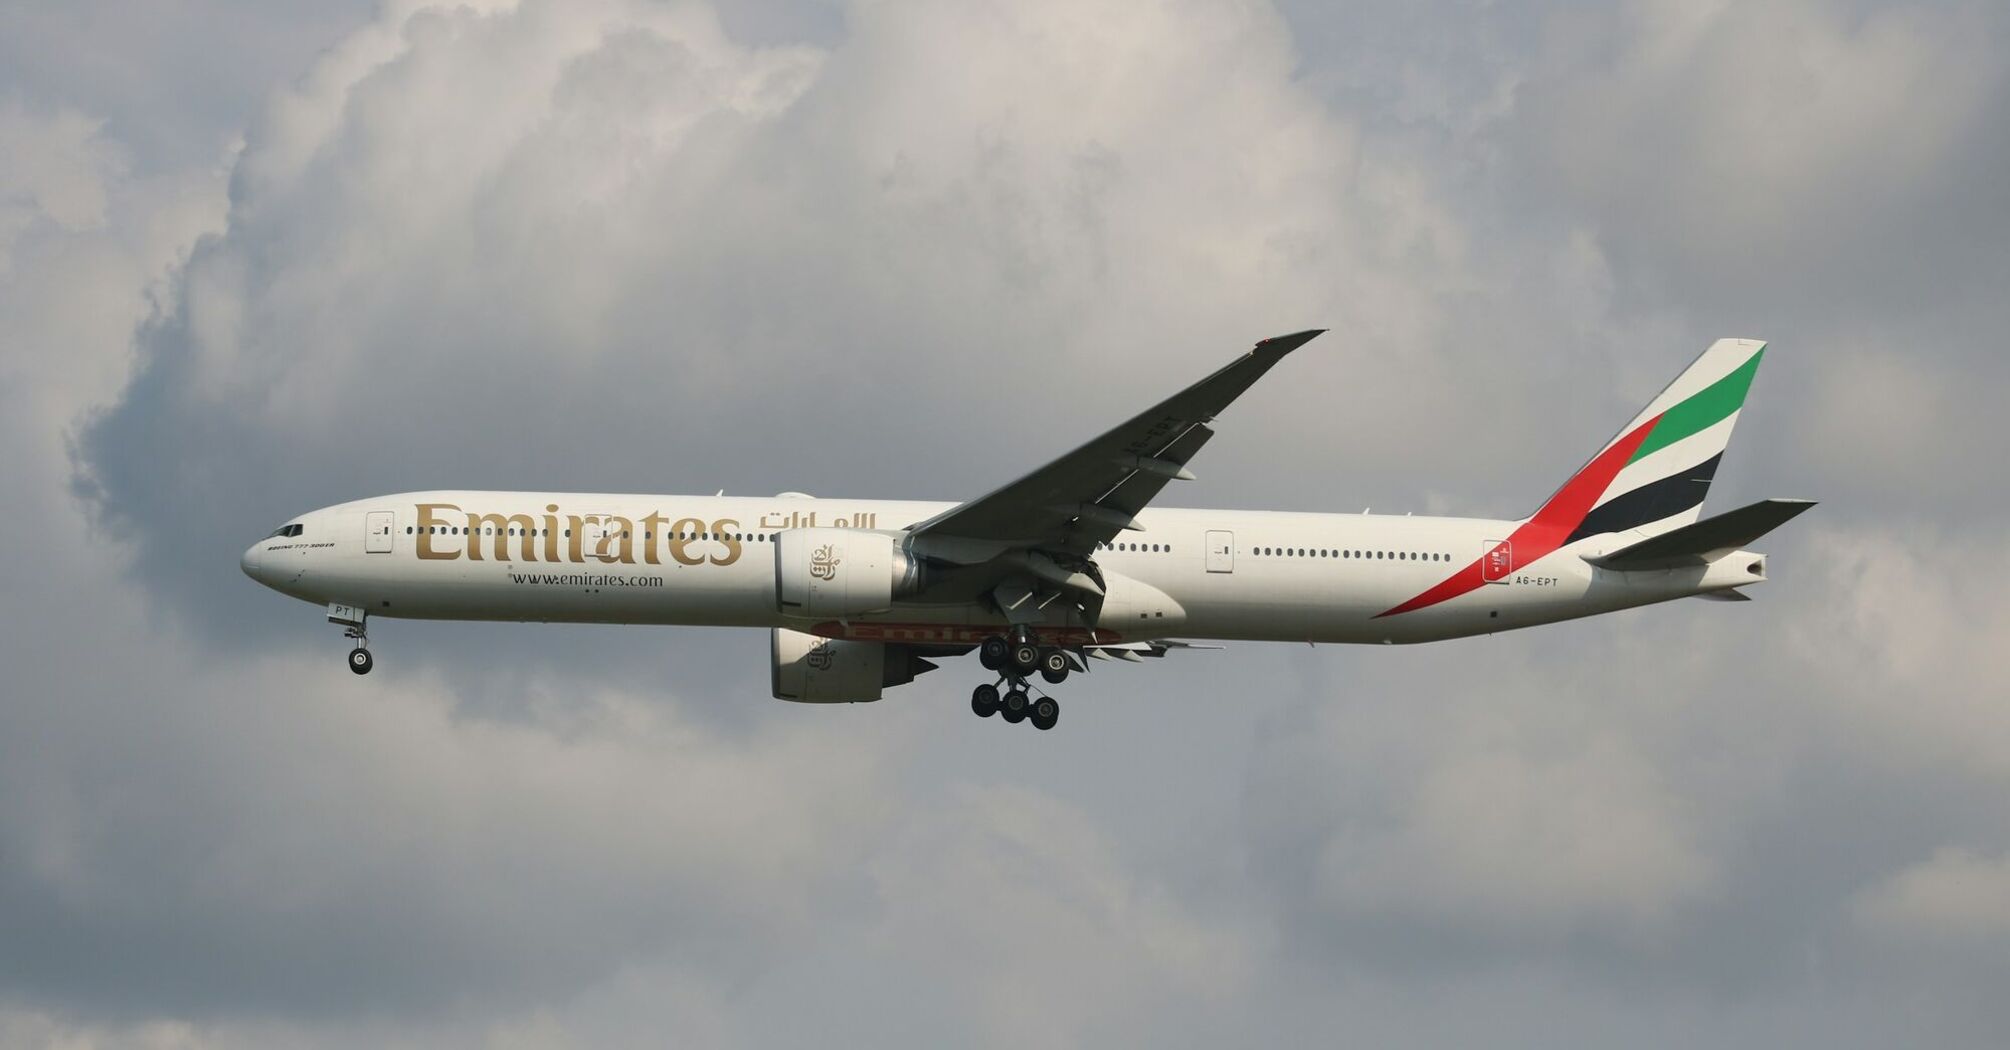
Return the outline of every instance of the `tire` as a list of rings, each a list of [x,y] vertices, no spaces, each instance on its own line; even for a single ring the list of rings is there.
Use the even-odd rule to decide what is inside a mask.
[[[1065,680],[1072,669],[1072,663],[1064,650],[1052,649],[1042,655],[1040,667],[1040,672],[1043,679],[1050,684],[1059,684]]]
[[[1025,720],[1031,707],[1027,694],[1017,689],[1013,689],[1004,694],[1000,712],[1006,722],[1015,724]]]
[[[1059,709],[1056,701],[1048,697],[1042,697],[1032,705],[1029,716],[1034,726],[1041,731],[1051,730],[1058,722]]]
[[[1030,674],[1040,666],[1040,649],[1030,642],[1015,643],[1011,648],[1011,664],[1022,674]]]
[[[374,666],[373,658],[367,649],[357,647],[349,653],[348,660],[349,666],[353,673],[360,675],[368,674]]]
[[[1000,694],[995,685],[981,684],[973,690],[971,705],[973,711],[977,716],[987,718],[998,712],[1000,708]]]
[[[979,647],[979,658],[982,666],[993,671],[1003,670],[1010,656],[1010,644],[1001,636],[986,637]]]

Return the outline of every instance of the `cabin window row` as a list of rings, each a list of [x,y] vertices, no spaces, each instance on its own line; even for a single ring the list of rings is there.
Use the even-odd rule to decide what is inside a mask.
[[[1299,548],[1284,548],[1264,546],[1253,548],[1253,555],[1268,557],[1306,557],[1372,560],[1392,560],[1450,562],[1450,555],[1439,553],[1349,549]]]
[[[774,538],[768,534],[693,532],[666,534],[666,539],[681,540],[727,540],[749,542],[771,542]],[[477,535],[492,536],[498,533],[493,527],[485,527],[478,531],[456,526],[432,526],[426,531],[435,535]],[[519,529],[511,527],[503,534],[510,537],[543,537],[552,534],[552,529]],[[561,537],[569,538],[572,534],[570,529],[556,530]],[[644,536],[645,541],[654,540],[653,531],[645,531]],[[413,535],[418,530],[413,526],[407,526],[406,535]],[[630,539],[630,532],[623,531],[616,538]],[[288,535],[299,535],[297,531]]]
[[[1135,552],[1164,553],[1171,553],[1173,548],[1170,544],[1149,543],[1124,543],[1098,542],[1098,548],[1104,550]]]

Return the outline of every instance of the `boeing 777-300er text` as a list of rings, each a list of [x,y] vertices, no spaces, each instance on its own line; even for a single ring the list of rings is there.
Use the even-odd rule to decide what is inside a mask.
[[[1208,377],[1020,479],[963,504],[811,498],[434,491],[369,498],[313,511],[289,522],[243,553],[243,571],[273,590],[321,605],[357,644],[348,657],[357,675],[372,669],[365,624],[383,618],[740,626],[770,631],[772,695],[797,702],[864,702],[972,649],[993,677],[973,690],[973,711],[1051,729],[1060,708],[1034,681],[1056,685],[1097,658],[1135,661],[1208,640],[1405,644],[1486,634],[1687,597],[1746,601],[1740,588],[1766,580],[1766,557],[1743,548],[1814,504],[1774,498],[1699,521],[1702,503],[1766,347],[1759,340],[1718,340],[1529,516],[1517,520],[1159,508],[1151,505],[1214,434],[1213,420],[1271,367],[1320,331],[1267,339]]]

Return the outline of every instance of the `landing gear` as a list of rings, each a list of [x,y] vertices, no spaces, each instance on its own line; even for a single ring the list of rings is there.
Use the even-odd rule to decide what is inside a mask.
[[[979,647],[979,657],[981,665],[988,670],[999,671],[1003,670],[1010,656],[1011,650],[1010,644],[1004,637],[995,635],[986,638]]]
[[[1010,650],[1010,660],[1013,670],[1023,677],[1032,673],[1040,667],[1041,655],[1039,647],[1030,640],[1013,643]]]
[[[1058,723],[1059,703],[1047,695],[1033,696],[1027,680],[1036,672],[1048,684],[1058,684],[1066,679],[1075,666],[1065,649],[1042,647],[1033,631],[1023,624],[1012,629],[1010,635],[989,635],[978,647],[979,660],[986,669],[999,672],[1002,678],[995,684],[981,684],[972,691],[971,705],[973,713],[984,718],[999,714],[1005,722],[1015,724],[1028,721],[1043,731],[1052,729]]]
[[[348,664],[351,671],[358,675],[368,674],[374,666],[374,660],[368,649],[367,628],[367,614],[361,607],[331,603],[328,610],[328,620],[345,627],[345,637],[357,643],[348,655]]]
[[[1058,649],[1049,649],[1041,656],[1039,669],[1042,679],[1050,684],[1060,684],[1065,680],[1072,669],[1071,661],[1065,651]]]

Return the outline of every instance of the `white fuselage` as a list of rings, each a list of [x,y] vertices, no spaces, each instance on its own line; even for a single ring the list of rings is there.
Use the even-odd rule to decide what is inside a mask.
[[[793,528],[844,528],[900,532],[954,506],[938,502],[514,492],[436,491],[395,495],[332,506],[295,519],[298,535],[274,535],[246,551],[243,567],[260,582],[305,601],[353,606],[374,617],[473,620],[783,627],[836,638],[958,645],[973,644],[1005,622],[992,603],[910,604],[836,620],[804,620],[778,612],[775,536]],[[1481,519],[1167,508],[1145,510],[1133,530],[1093,553],[1107,585],[1107,596],[1093,625],[1065,606],[1041,612],[1042,637],[1117,643],[1169,638],[1365,643],[1411,643],[1495,632],[1748,585],[1764,578],[1763,557],[1739,552],[1698,568],[1614,573],[1583,560],[1638,540],[1632,533],[1597,536],[1563,547],[1484,584],[1396,615],[1382,615],[1468,568],[1512,534],[1519,522]]]

